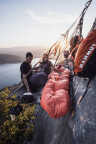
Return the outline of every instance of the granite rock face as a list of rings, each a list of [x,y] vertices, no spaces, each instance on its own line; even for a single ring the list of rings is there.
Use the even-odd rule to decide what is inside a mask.
[[[71,121],[69,121],[69,123],[72,122],[71,124],[73,124],[70,126],[73,126],[72,129],[73,136],[75,140],[76,144],[95,144],[96,142],[96,136],[95,138],[96,132],[96,77],[90,80],[87,78],[74,77],[73,80],[74,94],[75,104],[75,114]],[[78,102],[80,96],[83,96],[80,103],[79,105]]]
[[[32,142],[30,143],[35,144],[74,144],[74,140],[72,135],[72,131],[70,127],[68,125],[68,121],[69,115],[68,115],[65,117],[60,118],[58,119],[54,119],[50,118],[48,114],[39,106],[41,105],[38,105],[37,108],[37,117],[35,125],[35,130]]]

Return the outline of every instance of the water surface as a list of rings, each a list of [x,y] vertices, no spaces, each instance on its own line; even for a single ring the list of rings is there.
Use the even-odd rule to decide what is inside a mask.
[[[20,63],[16,64],[4,64],[0,65],[0,89],[1,89],[7,86],[11,86],[15,84],[20,82]]]

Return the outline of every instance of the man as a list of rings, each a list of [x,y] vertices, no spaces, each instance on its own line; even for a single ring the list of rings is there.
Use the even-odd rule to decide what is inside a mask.
[[[71,57],[69,57],[69,51],[68,50],[64,50],[64,67],[67,68],[72,72],[73,70],[73,61]]]
[[[32,91],[30,89],[29,78],[32,74],[32,69],[31,62],[33,58],[33,54],[31,52],[27,52],[26,55],[26,60],[21,64],[20,68],[21,74],[21,78],[27,90],[27,92],[28,92]]]
[[[47,75],[51,72],[53,66],[51,62],[50,62],[48,58],[48,54],[43,54],[42,62],[40,62],[39,69],[40,71],[44,71]]]

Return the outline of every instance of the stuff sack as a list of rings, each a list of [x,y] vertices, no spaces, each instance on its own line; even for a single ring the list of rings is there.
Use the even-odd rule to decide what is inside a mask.
[[[45,72],[38,72],[36,73],[31,76],[30,77],[29,79],[30,85],[32,92],[35,92],[44,87],[44,86],[47,81],[48,77]]]

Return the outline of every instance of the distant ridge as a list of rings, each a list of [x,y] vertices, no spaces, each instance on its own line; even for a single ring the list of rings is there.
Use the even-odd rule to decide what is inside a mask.
[[[20,57],[15,55],[4,54],[0,54],[0,64],[4,64],[13,63],[18,63],[23,61],[24,60]]]
[[[12,59],[14,61],[15,58],[17,62],[18,61],[21,61],[25,59],[26,52],[31,51],[33,54],[35,59],[36,58],[40,58],[43,53],[44,53],[45,49],[44,47],[14,47],[12,48],[0,48],[0,63],[3,61],[5,61],[9,59]],[[2,54],[3,56],[1,56]],[[4,56],[4,58],[2,57]],[[8,57],[10,58],[7,58]]]

